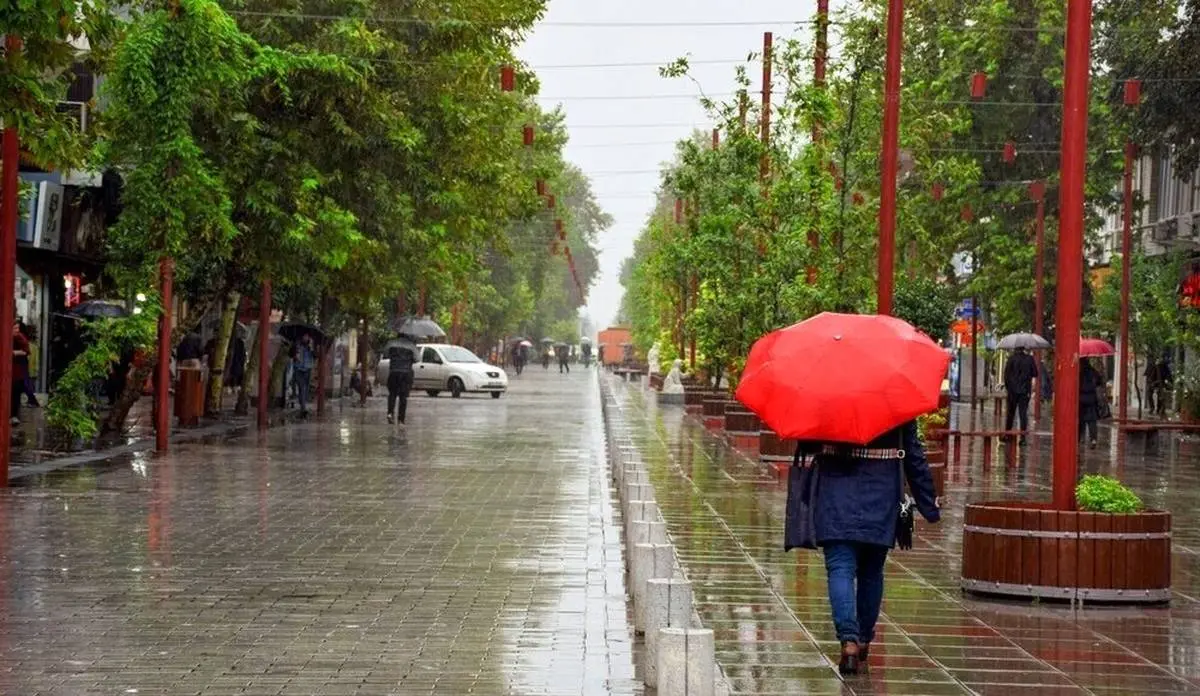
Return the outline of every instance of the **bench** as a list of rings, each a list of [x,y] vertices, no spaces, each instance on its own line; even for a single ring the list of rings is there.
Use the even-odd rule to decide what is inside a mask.
[[[1136,441],[1146,447],[1156,442],[1158,435],[1161,431],[1166,431],[1195,434],[1200,432],[1200,424],[1187,423],[1171,421],[1149,421],[1128,420],[1118,424],[1118,430],[1126,436],[1131,442]]]
[[[948,430],[947,435],[947,441],[953,445],[953,460],[956,465],[961,462],[963,438],[982,438],[983,450],[983,464],[986,468],[991,465],[993,447],[992,446],[993,441],[1005,442],[1010,446],[1006,448],[1006,461],[1008,465],[1015,465],[1017,453],[1016,441],[1025,434],[1020,431],[992,430],[974,431]]]

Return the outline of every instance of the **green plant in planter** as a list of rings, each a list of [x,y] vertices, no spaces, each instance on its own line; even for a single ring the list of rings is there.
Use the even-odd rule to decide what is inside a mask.
[[[918,436],[922,443],[928,442],[928,433],[931,429],[935,429],[945,426],[948,421],[942,409],[931,413],[922,415],[917,418]]]
[[[1177,383],[1180,413],[1184,420],[1191,420],[1200,419],[1200,366],[1193,361],[1179,378]]]
[[[1079,482],[1076,489],[1076,497],[1078,506],[1081,511],[1120,514],[1136,513],[1143,509],[1143,504],[1139,497],[1128,488],[1112,477],[1097,475],[1087,475]]]

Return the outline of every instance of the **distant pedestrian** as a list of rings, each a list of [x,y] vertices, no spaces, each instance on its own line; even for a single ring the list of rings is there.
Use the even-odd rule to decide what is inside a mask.
[[[38,354],[36,342],[36,335],[31,325],[21,321],[21,332],[28,342],[28,357],[26,375],[23,381],[24,394],[27,400],[27,405],[32,408],[40,408],[34,387],[32,375],[37,372],[37,360]]]
[[[1022,443],[1028,428],[1028,410],[1032,389],[1032,383],[1037,374],[1037,366],[1033,357],[1023,348],[1017,348],[1007,362],[1004,372],[1004,385],[1007,395],[1007,409],[1005,431],[1012,431],[1015,417],[1019,416]]]
[[[387,353],[389,362],[387,409],[387,422],[392,425],[397,417],[401,425],[406,423],[407,404],[414,380],[414,364],[416,360],[416,346],[405,337],[388,345]]]
[[[10,391],[10,425],[19,425],[21,404],[25,391],[24,381],[29,372],[28,366],[29,344],[27,339],[21,332],[22,322],[18,320],[13,323],[12,332],[12,381]]]
[[[824,553],[828,592],[837,638],[841,644],[840,673],[853,674],[867,661],[884,594],[884,567],[889,551],[897,542],[898,520],[906,480],[920,514],[931,523],[939,522],[940,512],[933,480],[913,422],[884,435],[864,448],[852,448],[834,445],[818,447],[815,459],[819,479],[812,517],[817,545]]]
[[[1080,361],[1079,376],[1079,441],[1083,443],[1086,431],[1090,447],[1095,448],[1098,442],[1099,397],[1098,392],[1102,379],[1089,360],[1085,359]]]
[[[201,369],[204,355],[203,345],[199,333],[193,329],[184,336],[177,348],[176,353],[177,369]]]
[[[548,370],[550,365],[552,354],[552,349],[548,346],[544,348],[542,358],[542,362],[544,370]]]
[[[293,362],[293,380],[302,417],[308,417],[308,410],[307,406],[312,372],[315,362],[315,352],[311,335],[304,333],[294,349]]]
[[[560,374],[565,372],[569,374],[570,370],[569,362],[570,358],[570,347],[564,344],[559,344],[555,348]]]
[[[581,350],[582,363],[585,368],[591,367],[590,366],[592,351],[592,347],[590,343],[582,343]]]
[[[521,375],[525,366],[526,360],[525,348],[518,343],[513,345],[511,352],[511,358],[514,369],[517,375]]]
[[[243,385],[245,371],[247,354],[246,349],[246,342],[242,336],[234,336],[232,340],[227,361],[227,385],[232,388],[239,388]]]
[[[1157,414],[1165,418],[1174,384],[1174,378],[1170,363],[1166,358],[1160,358],[1158,372]]]

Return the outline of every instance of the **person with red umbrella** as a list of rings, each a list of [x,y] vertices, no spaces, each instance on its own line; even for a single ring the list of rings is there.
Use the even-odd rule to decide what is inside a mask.
[[[1084,338],[1080,340],[1079,411],[1078,439],[1082,444],[1087,434],[1090,448],[1096,448],[1098,443],[1098,423],[1101,413],[1101,407],[1107,402],[1102,402],[1100,393],[1105,383],[1103,373],[1094,367],[1090,358],[1113,355],[1116,351],[1111,344],[1100,339]]]
[[[825,313],[759,339],[750,353],[736,396],[782,438],[800,440],[789,480],[788,523],[785,533],[785,548],[820,548],[824,554],[832,616],[841,649],[840,672],[853,675],[868,658],[883,598],[885,561],[892,546],[911,545],[911,504],[931,523],[939,522],[940,512],[932,479],[913,419],[936,409],[950,357],[931,340],[906,322],[890,317]],[[915,499],[902,505],[905,480]]]

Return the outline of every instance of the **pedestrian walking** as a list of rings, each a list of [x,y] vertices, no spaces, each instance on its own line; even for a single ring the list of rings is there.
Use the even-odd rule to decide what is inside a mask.
[[[293,356],[293,382],[295,386],[301,417],[308,417],[307,405],[313,367],[315,363],[315,354],[312,337],[306,332],[295,346]]]
[[[228,376],[226,382],[230,388],[237,389],[243,385],[247,358],[246,343],[242,336],[236,335],[232,340],[227,361]]]
[[[1005,430],[1010,432],[1013,428],[1015,417],[1019,417],[1022,445],[1025,441],[1025,434],[1028,429],[1028,413],[1033,381],[1037,374],[1037,366],[1031,354],[1024,348],[1018,347],[1006,363],[1004,371],[1004,385],[1007,396],[1007,408]]]
[[[1103,380],[1087,358],[1080,361],[1079,376],[1079,423],[1078,427],[1079,441],[1083,443],[1086,431],[1090,448],[1096,448],[1098,441],[1099,397],[1098,390]]]
[[[177,367],[181,369],[201,369],[204,355],[203,345],[199,334],[196,329],[192,329],[184,336],[176,350],[176,357]]]
[[[388,394],[387,401],[387,422],[392,425],[397,417],[402,426],[406,423],[407,404],[414,380],[414,364],[416,360],[416,345],[404,337],[391,343],[387,346],[387,354],[389,361],[389,371],[387,383]]]
[[[1169,361],[1165,358],[1160,358],[1159,360],[1157,393],[1156,397],[1157,413],[1160,417],[1165,417],[1166,415],[1174,383],[1174,378]]]
[[[552,348],[548,346],[543,349],[542,362],[544,370],[548,370],[550,365],[552,353]]]
[[[570,350],[568,345],[564,344],[557,344],[555,348],[560,374],[564,373],[564,372],[569,374],[570,370],[569,359],[570,361]]]
[[[526,357],[525,348],[519,342],[512,345],[511,358],[514,369],[518,377],[522,374],[526,361]]]
[[[13,323],[12,332],[12,381],[10,391],[10,402],[11,406],[10,419],[10,425],[20,425],[20,409],[25,390],[24,382],[29,373],[28,364],[29,342],[21,332],[22,322],[18,320]]]
[[[940,511],[932,477],[914,423],[910,422],[863,447],[828,445],[815,448],[815,466],[819,472],[813,515],[816,542],[823,552],[827,575],[828,595],[837,639],[841,644],[840,673],[853,675],[867,661],[881,607],[884,590],[884,567],[889,551],[896,545],[898,532],[908,534],[907,545],[911,545],[911,527],[904,531],[900,520],[906,479],[919,513],[931,524],[940,521]]]

